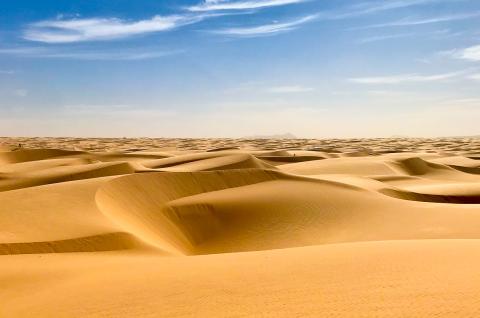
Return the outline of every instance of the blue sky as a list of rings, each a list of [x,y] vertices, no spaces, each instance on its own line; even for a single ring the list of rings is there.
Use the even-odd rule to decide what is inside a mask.
[[[476,0],[378,0],[358,1],[336,0],[136,0],[70,1],[47,0],[5,0],[0,3],[0,136],[80,136],[233,137],[290,132],[301,137],[370,137],[400,135],[417,136],[480,135],[480,2]]]

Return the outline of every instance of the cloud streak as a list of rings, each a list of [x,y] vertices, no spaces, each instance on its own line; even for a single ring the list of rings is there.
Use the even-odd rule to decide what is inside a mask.
[[[455,72],[439,74],[432,75],[412,74],[397,75],[391,76],[368,77],[350,78],[349,81],[354,83],[363,84],[396,84],[411,83],[432,82],[436,82],[456,78],[465,74],[465,70],[460,72]]]
[[[254,0],[240,1],[218,0],[205,0],[204,2],[198,5],[188,7],[187,10],[195,12],[215,11],[224,10],[241,10],[258,9],[270,7],[281,6],[299,3],[308,1],[306,0]]]
[[[359,3],[351,7],[356,9],[360,12],[365,14],[369,13],[373,13],[381,11],[391,10],[421,5],[423,5],[434,2],[438,2],[438,0],[391,0],[387,1],[374,1]]]
[[[375,35],[368,37],[362,38],[357,41],[357,43],[363,44],[381,41],[395,39],[415,37],[422,37],[439,38],[443,39],[447,37],[451,37],[460,35],[460,33],[453,33],[448,29],[439,30],[430,32],[415,32],[403,33],[391,34]]]
[[[454,50],[450,52],[451,55],[456,58],[461,59],[472,61],[480,61],[480,45],[475,45],[477,46],[474,46],[459,50]]]
[[[245,37],[268,36],[290,31],[297,29],[301,25],[314,20],[318,16],[314,15],[303,17],[289,22],[281,23],[275,23],[257,26],[251,27],[245,27],[229,28],[211,31],[212,33],[232,36]]]
[[[184,52],[180,50],[174,51],[163,51],[155,49],[143,50],[106,50],[102,51],[71,49],[65,49],[41,47],[22,47],[20,48],[8,48],[0,49],[0,55],[8,55],[25,58],[41,58],[66,59],[92,61],[98,60],[103,61],[129,61],[153,59],[181,53]]]
[[[359,16],[377,13],[380,12],[417,6],[423,5],[434,2],[438,2],[440,0],[390,0],[388,1],[373,1],[365,2],[357,4],[350,6],[346,12],[330,12],[330,16],[326,16],[331,19],[342,19]]]
[[[358,40],[357,43],[363,44],[387,40],[403,38],[415,36],[417,34],[413,33],[404,33],[400,34],[377,35],[363,38]]]
[[[312,0],[229,0],[204,0],[201,4],[188,7],[187,10],[195,12],[227,10],[241,10],[256,9],[302,3],[310,1]],[[330,12],[326,14],[333,19],[339,19],[385,11],[421,5],[439,1],[440,0],[390,0],[388,1],[370,1],[350,6],[347,12]]]
[[[171,30],[185,25],[195,23],[203,20],[205,16],[195,15],[197,16],[183,15],[161,16],[157,15],[150,19],[131,22],[115,18],[98,18],[82,19],[60,20],[47,20],[38,22],[31,24],[23,34],[23,38],[27,40],[46,43],[67,43],[87,41],[93,41],[119,39],[138,35]]]
[[[463,20],[475,18],[480,16],[480,12],[474,12],[472,13],[467,13],[455,14],[443,16],[430,17],[424,18],[411,18],[411,17],[398,20],[390,22],[365,26],[354,29],[366,29],[375,28],[394,27],[415,26],[446,22]]]

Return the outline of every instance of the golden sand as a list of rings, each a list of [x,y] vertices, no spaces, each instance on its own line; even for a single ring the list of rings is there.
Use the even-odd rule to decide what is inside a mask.
[[[480,138],[311,140],[197,139],[154,139],[0,138],[0,317],[480,317]]]

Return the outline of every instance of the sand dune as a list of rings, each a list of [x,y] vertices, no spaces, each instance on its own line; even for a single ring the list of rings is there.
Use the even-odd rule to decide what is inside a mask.
[[[441,139],[303,140],[116,139],[96,140],[40,138],[36,139],[3,139],[0,153],[0,317],[443,317],[473,317],[479,315],[480,282],[476,270],[480,259],[480,142],[470,139]]]

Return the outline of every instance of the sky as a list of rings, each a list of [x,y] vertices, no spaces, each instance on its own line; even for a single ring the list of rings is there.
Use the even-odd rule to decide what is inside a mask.
[[[480,0],[223,0],[67,0],[1,0],[0,5],[0,136],[152,137],[237,137],[290,133],[303,138],[331,138],[408,136],[421,137],[480,135]]]

